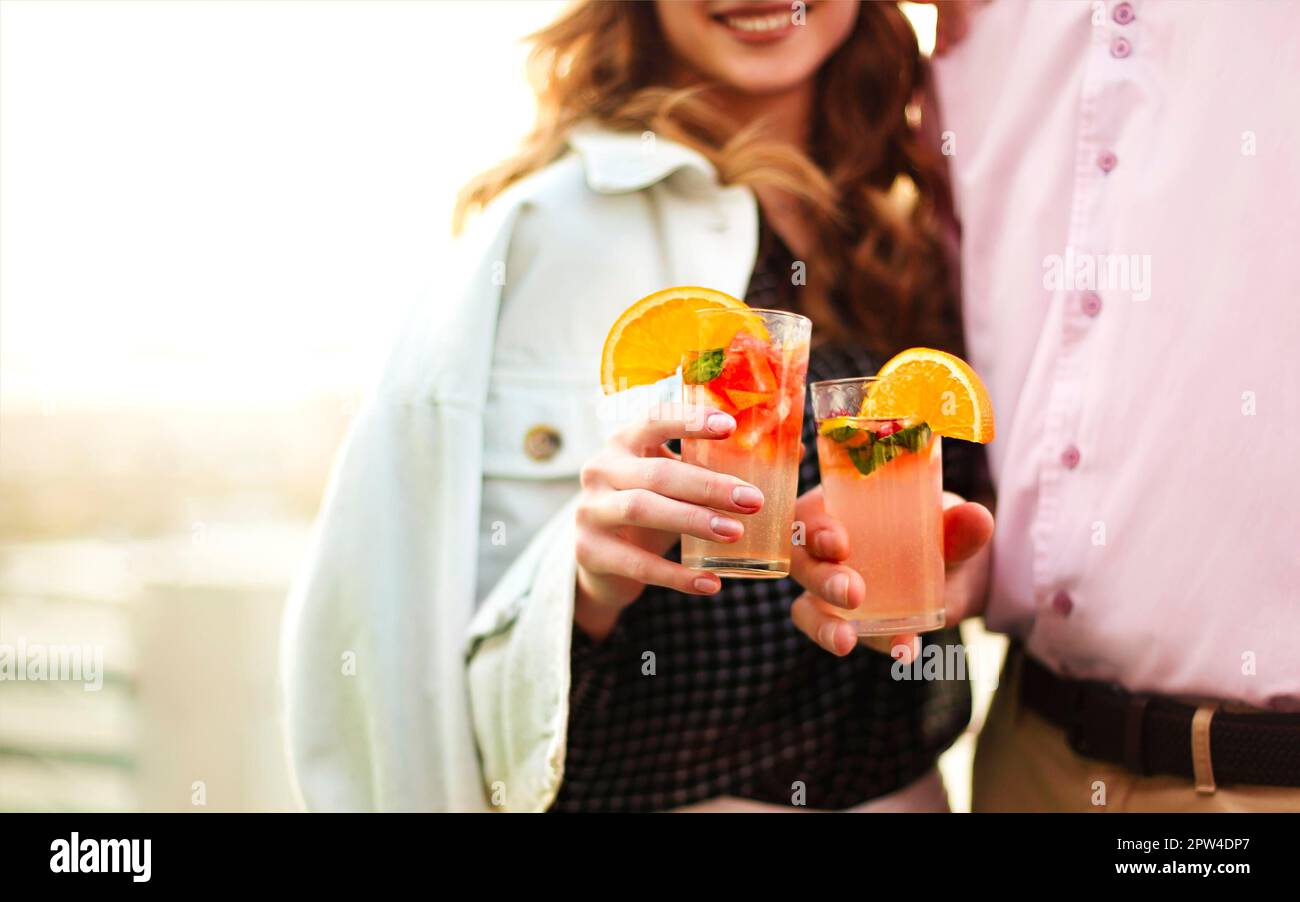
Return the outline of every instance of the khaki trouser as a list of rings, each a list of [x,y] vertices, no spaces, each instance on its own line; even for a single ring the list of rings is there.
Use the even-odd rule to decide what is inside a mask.
[[[1080,756],[1069,747],[1063,730],[1021,706],[1019,699],[1020,665],[1023,655],[1012,651],[978,741],[973,774],[972,810],[977,811],[1097,811],[1222,812],[1267,811],[1300,812],[1300,788],[1241,785],[1219,786],[1212,792],[1199,792],[1191,779],[1173,776],[1138,776],[1121,766]]]

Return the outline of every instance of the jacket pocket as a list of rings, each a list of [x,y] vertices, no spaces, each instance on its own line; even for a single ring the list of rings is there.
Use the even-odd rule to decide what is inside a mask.
[[[600,398],[594,377],[562,372],[498,370],[492,372],[483,421],[483,476],[476,598],[483,600],[500,582],[528,544],[577,492],[580,469],[603,443],[598,416]],[[527,591],[516,586],[509,604],[503,607],[505,621],[512,620]]]
[[[604,438],[598,416],[601,397],[593,376],[538,370],[497,370],[492,373],[484,415],[484,476],[511,479],[575,479],[582,466],[601,446]]]

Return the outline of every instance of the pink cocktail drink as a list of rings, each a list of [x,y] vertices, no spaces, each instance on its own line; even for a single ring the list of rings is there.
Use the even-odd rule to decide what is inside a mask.
[[[848,564],[862,575],[866,588],[866,603],[853,611],[836,611],[847,620],[855,621],[859,636],[920,632],[940,628],[945,623],[942,515],[942,456],[940,436],[933,435],[927,424],[915,419],[875,419],[851,414],[862,409],[857,387],[870,383],[869,378],[814,384],[812,391],[818,423],[818,459],[827,511],[843,523],[851,540]]]
[[[756,486],[765,496],[761,511],[741,518],[745,531],[740,539],[729,544],[687,536],[682,537],[682,562],[689,567],[714,571],[727,577],[778,578],[789,574],[794,506],[797,494],[807,365],[811,324],[806,318],[781,311],[750,310],[741,318],[733,312],[701,312],[701,333],[720,346],[693,350],[683,359],[683,400],[686,404],[720,409],[736,418],[736,431],[725,440],[688,439],[682,442],[682,460],[710,470],[730,474]],[[723,322],[736,323],[736,331],[718,327]]]

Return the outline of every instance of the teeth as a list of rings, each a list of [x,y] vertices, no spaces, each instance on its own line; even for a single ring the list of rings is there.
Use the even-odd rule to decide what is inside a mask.
[[[764,16],[751,16],[747,17],[735,16],[729,16],[724,19],[729,27],[748,32],[764,32],[776,30],[791,24],[790,16],[782,11],[775,14]]]

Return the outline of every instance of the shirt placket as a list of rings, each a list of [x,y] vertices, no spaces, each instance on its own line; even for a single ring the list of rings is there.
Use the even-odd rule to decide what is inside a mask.
[[[1065,286],[1055,293],[1050,302],[1061,305],[1057,322],[1055,363],[1045,420],[1044,459],[1041,463],[1037,515],[1033,531],[1033,570],[1036,608],[1035,633],[1048,647],[1040,649],[1052,658],[1053,639],[1079,606],[1077,557],[1063,552],[1058,543],[1064,513],[1063,496],[1070,478],[1078,478],[1080,466],[1085,465],[1089,449],[1080,446],[1077,435],[1083,407],[1087,357],[1095,322],[1105,308],[1105,299],[1095,285],[1078,285],[1068,277]],[[1072,268],[1079,255],[1099,255],[1107,252],[1104,214],[1107,193],[1122,162],[1115,142],[1117,123],[1107,112],[1106,96],[1109,88],[1126,77],[1122,67],[1136,53],[1134,24],[1138,15],[1133,3],[1111,3],[1101,24],[1086,20],[1089,44],[1081,84],[1069,225],[1064,253],[1065,265]],[[1059,659],[1054,661],[1062,671],[1068,670]]]

